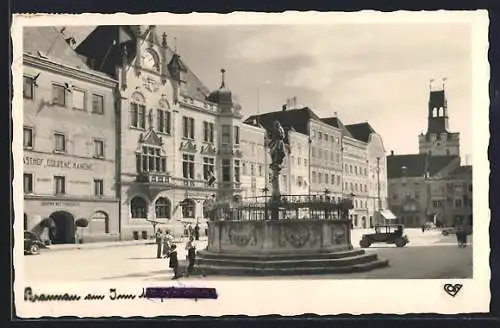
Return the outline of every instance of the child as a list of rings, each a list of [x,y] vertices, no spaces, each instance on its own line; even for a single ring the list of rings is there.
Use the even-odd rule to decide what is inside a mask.
[[[179,276],[178,264],[178,260],[176,246],[174,243],[172,246],[171,244],[170,250],[168,254],[168,256],[170,259],[169,263],[169,267],[173,269],[174,275],[172,279],[177,279],[181,276]]]
[[[190,273],[191,275],[194,266],[196,254],[196,247],[193,236],[192,235],[189,239],[188,243],[186,244],[187,256],[189,263],[187,270],[187,275],[188,277]]]

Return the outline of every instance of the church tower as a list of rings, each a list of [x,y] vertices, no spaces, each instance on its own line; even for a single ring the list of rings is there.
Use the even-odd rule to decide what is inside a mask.
[[[447,101],[445,90],[445,79],[443,79],[442,88],[435,90],[430,86],[428,106],[428,124],[426,133],[419,134],[419,153],[424,154],[428,154],[431,156],[441,156],[445,155],[450,156],[460,156],[460,146],[459,133],[454,133],[449,131],[449,121]]]

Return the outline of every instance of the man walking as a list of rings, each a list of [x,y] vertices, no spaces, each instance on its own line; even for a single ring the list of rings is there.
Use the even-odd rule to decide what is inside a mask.
[[[168,256],[169,253],[174,243],[174,237],[171,235],[169,230],[167,230],[166,229],[165,234],[163,237],[163,254],[166,254],[163,256]]]
[[[155,235],[156,242],[157,246],[157,258],[162,258],[163,248],[163,234],[161,229],[158,229]]]

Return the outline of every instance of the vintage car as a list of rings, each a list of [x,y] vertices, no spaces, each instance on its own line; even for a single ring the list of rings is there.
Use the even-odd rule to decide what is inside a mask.
[[[24,231],[24,254],[34,255],[39,254],[40,248],[44,248],[45,244],[32,232],[28,231]]]
[[[361,239],[359,244],[361,248],[366,248],[370,247],[373,243],[381,243],[394,244],[398,247],[404,247],[409,241],[408,237],[403,234],[404,230],[404,225],[378,225],[374,227],[375,232],[371,234],[364,234]]]
[[[457,227],[446,227],[441,230],[441,234],[444,236],[447,236],[451,234],[456,234],[457,230]],[[467,233],[467,235],[471,235],[472,233],[472,228],[471,226],[467,226],[466,225],[465,230]]]

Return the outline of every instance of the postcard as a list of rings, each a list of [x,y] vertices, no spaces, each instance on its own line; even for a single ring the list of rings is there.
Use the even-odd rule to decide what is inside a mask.
[[[154,13],[143,15],[113,14],[54,15],[50,14],[14,15],[12,29],[14,201],[14,303],[19,318],[74,316],[83,317],[182,316],[340,314],[474,313],[488,312],[490,299],[488,175],[488,16],[486,11],[390,12],[363,11],[355,13],[288,12],[278,13],[186,14]],[[24,250],[19,240],[24,233]]]

